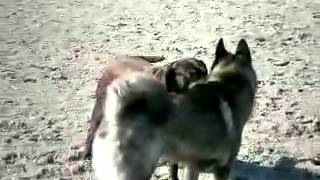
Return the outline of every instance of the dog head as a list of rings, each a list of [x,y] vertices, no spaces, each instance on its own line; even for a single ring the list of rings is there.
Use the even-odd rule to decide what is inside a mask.
[[[203,61],[193,58],[185,58],[174,62],[167,65],[165,74],[165,79],[167,87],[168,92],[171,92],[182,93],[186,91],[192,83],[194,83],[200,80],[203,80],[207,78],[208,72],[206,66]]]
[[[220,39],[216,49],[215,60],[210,68],[210,72],[208,78],[209,81],[218,81],[225,84],[229,87],[231,91],[250,90],[253,96],[256,91],[257,82],[255,70],[253,68],[252,63],[252,59],[248,44],[244,39],[240,40],[237,45],[235,55],[226,50],[222,39]]]

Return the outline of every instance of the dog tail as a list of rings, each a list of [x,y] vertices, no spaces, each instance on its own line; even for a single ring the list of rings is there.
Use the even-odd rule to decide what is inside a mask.
[[[142,73],[130,73],[120,77],[114,81],[107,87],[107,91],[104,110],[104,121],[101,123],[108,123],[109,128],[103,127],[101,124],[93,144],[93,157],[92,162],[95,175],[98,180],[107,179],[128,179],[135,180],[150,179],[153,171],[160,157],[163,147],[161,137],[156,129],[166,123],[169,115],[171,103],[169,95],[159,81],[152,77]]]
[[[164,61],[166,59],[162,56],[131,56],[131,57],[143,60],[150,63],[156,63]]]
[[[142,56],[126,55],[121,55],[119,56],[118,57],[118,58],[127,59],[141,61],[149,63],[156,63],[161,62],[165,60],[165,57],[161,56]]]
[[[106,108],[104,109],[106,110],[105,115],[112,117],[107,117],[108,121],[122,121],[120,122],[112,122],[118,124],[129,120],[130,121],[137,119],[141,120],[139,121],[145,120],[151,125],[159,125],[163,124],[167,121],[169,113],[171,110],[171,103],[169,95],[166,91],[165,87],[157,80],[151,76],[141,73],[131,73],[126,76],[122,77],[118,80],[111,84],[107,89],[107,96],[105,104]],[[109,109],[113,108],[113,110]]]

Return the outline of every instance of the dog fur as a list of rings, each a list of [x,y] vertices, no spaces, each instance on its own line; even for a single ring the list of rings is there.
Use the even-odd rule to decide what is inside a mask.
[[[163,57],[153,56],[119,56],[114,60],[112,60],[112,63],[107,65],[106,69],[103,72],[102,76],[99,80],[96,90],[96,99],[91,118],[89,122],[89,127],[87,135],[85,148],[82,154],[84,159],[91,157],[91,148],[94,136],[95,133],[104,115],[105,115],[102,109],[102,105],[105,98],[105,91],[107,86],[110,81],[110,70],[114,66],[123,67],[121,72],[120,69],[112,73],[116,73],[119,75],[124,73],[122,71],[135,71],[145,72],[146,74],[150,74],[157,78],[166,88],[168,92],[181,93],[185,92],[189,86],[191,84],[199,80],[205,79],[208,73],[207,69],[204,63],[200,60],[193,58],[186,58],[167,64],[163,66],[154,66],[152,63],[163,61],[164,59]]]
[[[252,66],[252,61],[250,51],[246,41],[242,39],[238,43],[235,54],[229,52],[225,49],[222,38],[220,39],[216,49],[216,57],[208,76],[207,82],[196,84],[188,90],[176,100],[176,110],[166,125],[164,135],[165,143],[165,156],[170,160],[174,162],[182,162],[185,166],[184,180],[197,180],[200,172],[212,166],[216,180],[228,180],[232,164],[236,157],[240,148],[243,128],[248,120],[254,105],[254,101],[257,81],[255,71]],[[178,179],[176,166],[175,172],[171,173],[171,179]]]
[[[92,147],[92,166],[97,180],[105,180],[109,179],[116,180],[149,180],[163,150],[162,137],[160,129],[167,122],[169,115],[172,110],[171,100],[166,90],[160,82],[153,77],[142,72],[124,72],[118,77],[118,69],[123,67],[113,67],[113,69],[109,69],[110,84],[106,88],[105,94],[107,95],[103,102],[103,110],[105,115],[100,124],[95,135]]]

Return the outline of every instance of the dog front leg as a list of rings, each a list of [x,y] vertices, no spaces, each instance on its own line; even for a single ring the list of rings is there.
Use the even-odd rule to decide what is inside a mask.
[[[169,163],[169,168],[170,178],[168,179],[172,180],[176,180],[180,179],[178,177],[178,163],[170,162]]]
[[[214,168],[214,172],[215,180],[228,180],[230,175],[231,168],[231,164],[226,164],[228,165],[221,166],[217,166]]]
[[[185,166],[184,173],[184,180],[198,180],[199,175],[200,173],[199,169],[196,165],[189,163]]]

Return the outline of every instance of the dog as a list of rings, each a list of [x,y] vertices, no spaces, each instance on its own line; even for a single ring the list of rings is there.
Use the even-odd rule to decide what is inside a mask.
[[[126,55],[117,57],[112,61],[118,61],[121,65],[121,67],[125,67],[130,70],[145,72],[146,74],[150,74],[157,78],[166,88],[168,92],[181,94],[186,91],[189,85],[199,80],[207,79],[208,71],[205,64],[200,60],[193,58],[184,58],[167,64],[163,66],[154,66],[152,63],[163,61],[165,59],[163,57],[155,56],[130,56]],[[90,121],[84,150],[82,153],[82,159],[89,159],[91,156],[91,149],[94,136],[97,129],[104,116],[103,106],[103,102],[105,98],[105,91],[109,81],[110,75],[110,67],[114,65],[107,65],[107,66],[98,82],[96,90],[96,99]],[[120,66],[119,64],[116,66]]]
[[[151,86],[141,85],[147,82],[132,75],[121,80],[112,80],[116,76],[127,74],[128,69],[105,71],[109,74],[105,80],[105,94],[109,98],[103,98],[102,105],[103,116],[95,137],[93,147],[93,166],[99,179],[133,180],[137,179],[142,180],[150,178],[157,162],[163,156],[172,163],[184,163],[185,169],[184,180],[197,180],[200,172],[212,167],[216,180],[225,180],[229,177],[232,165],[240,149],[242,132],[253,108],[257,85],[257,79],[248,45],[244,39],[239,41],[234,55],[224,48],[223,39],[220,39],[216,49],[216,57],[206,81],[192,83],[186,92],[172,96],[166,91]],[[157,104],[153,111],[149,110],[152,104]],[[109,66],[109,69],[120,69],[116,67]],[[132,93],[144,91],[143,96],[138,95],[142,93]],[[178,179],[177,175],[171,179]],[[140,101],[142,97],[146,100]],[[135,79],[130,82],[130,78]]]
[[[201,83],[196,83],[183,94],[176,97],[175,104],[175,111],[163,129],[164,149],[164,156],[173,162],[173,170],[171,167],[171,179],[177,180],[178,167],[176,163],[180,162],[185,165],[184,180],[197,180],[200,172],[211,168],[214,174],[216,180],[227,180],[230,175],[232,165],[240,149],[243,128],[248,120],[254,105],[257,83],[256,73],[252,65],[252,59],[248,44],[243,38],[238,43],[234,54],[226,50],[222,39],[220,39],[216,48],[215,58],[206,81]]]
[[[166,86],[168,92],[173,92],[179,94],[185,92],[188,88],[190,84],[197,82],[200,80],[206,79],[207,75],[208,75],[208,71],[204,62],[198,59],[194,58],[182,58],[170,63],[160,66],[153,66],[147,71],[160,80],[162,84]],[[164,57],[152,56],[126,56],[129,58],[133,58],[133,59],[145,61],[150,63],[154,63],[159,62],[164,60]]]
[[[96,131],[92,146],[92,165],[95,177],[99,180],[105,180],[109,179],[116,180],[149,180],[161,154],[163,149],[163,142],[160,129],[167,121],[173,106],[173,104],[168,93],[160,81],[151,75],[140,71],[128,70],[127,65],[119,63],[116,63],[111,66],[109,65],[105,72],[108,73],[108,80],[103,81],[107,84],[104,94],[108,97],[103,99],[102,106],[102,110],[104,115]]]

